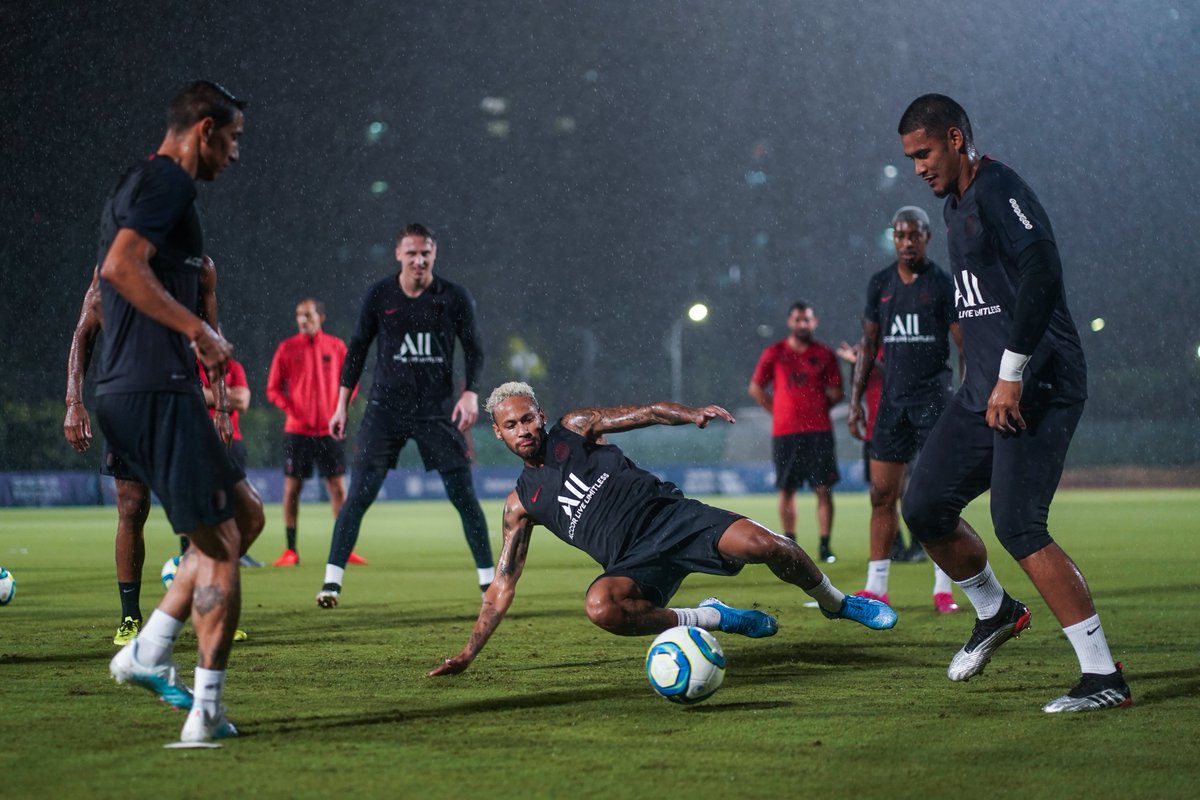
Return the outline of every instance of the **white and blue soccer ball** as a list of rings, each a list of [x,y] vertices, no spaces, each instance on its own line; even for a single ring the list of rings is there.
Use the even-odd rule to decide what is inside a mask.
[[[16,587],[16,583],[15,579],[11,573],[2,567],[0,567],[0,606],[6,605],[11,602],[15,594]]]
[[[172,584],[180,564],[181,556],[174,556],[165,562],[160,573],[161,580],[165,588],[169,589]]]
[[[713,695],[722,684],[725,674],[726,661],[721,646],[711,633],[696,626],[676,626],[662,633],[653,642],[647,654],[645,668],[651,686],[657,694],[675,703],[688,704],[698,703]]]

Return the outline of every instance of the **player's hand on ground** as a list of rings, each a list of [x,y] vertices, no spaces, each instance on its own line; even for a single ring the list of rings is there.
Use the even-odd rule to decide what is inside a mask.
[[[1027,427],[1019,408],[1023,385],[1022,381],[1008,381],[1000,379],[996,384],[989,398],[986,414],[986,420],[989,427],[998,432],[1007,433],[1016,433],[1018,429],[1023,430]]]
[[[207,371],[211,384],[224,377],[224,368],[233,351],[232,345],[206,322],[203,322],[201,331],[193,340],[191,345],[201,363]]]
[[[735,420],[731,413],[722,407],[715,405],[709,405],[696,410],[697,412],[694,422],[698,428],[704,428],[714,419],[719,418],[733,424]]]
[[[230,447],[233,440],[233,429],[231,415],[227,412],[218,411],[213,418],[214,425],[219,436],[226,447]]]
[[[857,440],[866,441],[865,433],[864,416],[862,404],[853,404],[849,407],[847,423],[851,436]]]
[[[65,438],[77,452],[83,452],[89,449],[92,438],[92,433],[89,415],[83,403],[72,403],[67,408],[63,426]]]
[[[478,418],[478,397],[475,392],[465,391],[454,406],[451,420],[460,432],[464,432],[472,426]]]
[[[471,660],[460,655],[454,657],[445,659],[440,665],[427,673],[427,677],[454,675],[462,673],[469,667]]]
[[[334,439],[343,440],[347,436],[345,431],[347,414],[346,409],[340,405],[335,410],[329,421],[330,434]]]

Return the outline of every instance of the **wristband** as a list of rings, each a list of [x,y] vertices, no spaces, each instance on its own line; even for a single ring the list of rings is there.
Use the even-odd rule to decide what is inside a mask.
[[[1000,380],[1014,382],[1018,382],[1022,381],[1022,374],[1024,369],[1030,358],[1030,355],[1024,355],[1005,349],[1002,355],[998,376]]]

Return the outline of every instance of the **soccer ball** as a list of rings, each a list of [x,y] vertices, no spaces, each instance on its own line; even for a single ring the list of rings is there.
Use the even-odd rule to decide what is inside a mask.
[[[169,589],[174,579],[180,564],[181,556],[174,556],[165,562],[160,573],[161,580],[165,588]]]
[[[15,595],[16,581],[12,574],[2,567],[0,567],[0,606],[9,604]]]
[[[724,679],[726,662],[721,646],[709,632],[694,626],[676,626],[662,633],[653,642],[647,654],[645,668],[651,686],[657,694],[675,703],[692,704],[705,700],[717,691]]]

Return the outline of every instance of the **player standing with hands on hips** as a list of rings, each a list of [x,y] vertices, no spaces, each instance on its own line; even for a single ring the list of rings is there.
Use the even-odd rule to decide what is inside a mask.
[[[349,495],[336,519],[323,586],[315,598],[318,606],[331,609],[338,604],[346,564],[358,538],[363,517],[376,498],[389,469],[395,468],[400,452],[410,438],[416,440],[426,470],[438,470],[448,496],[462,519],[465,535],[475,561],[480,588],[485,590],[495,576],[486,521],[474,489],[465,433],[478,417],[477,384],[484,357],[476,324],[474,300],[465,288],[432,274],[438,248],[432,231],[417,223],[407,225],[398,237],[395,253],[400,272],[373,285],[367,292],[343,367],[336,409],[329,421],[331,436],[344,440],[348,404],[359,379],[372,341],[378,340],[373,384],[358,438]],[[464,346],[465,388],[454,400],[453,361],[456,339]]]
[[[1084,575],[1047,531],[1048,513],[1086,397],[1086,368],[1078,333],[1066,305],[1062,268],[1049,218],[1035,194],[1011,168],[977,153],[968,116],[959,104],[945,95],[927,94],[911,102],[897,126],[904,152],[937,197],[946,197],[944,212],[958,317],[966,346],[966,380],[929,435],[902,502],[903,518],[933,560],[961,587],[978,614],[973,633],[949,664],[948,678],[960,682],[980,673],[1000,646],[1030,626],[1030,610],[1004,590],[990,568],[984,542],[959,514],[968,503],[990,488],[992,520],[998,540],[1028,575],[1063,628],[1078,657],[1082,678],[1068,693],[1045,704],[1046,713],[1085,711],[1131,705],[1131,691],[1112,657]]]

